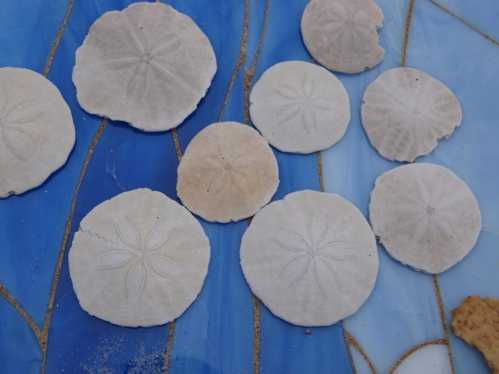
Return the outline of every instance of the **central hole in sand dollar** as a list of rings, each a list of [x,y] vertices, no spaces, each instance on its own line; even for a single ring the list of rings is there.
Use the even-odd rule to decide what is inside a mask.
[[[147,63],[145,64],[149,64],[152,61],[153,57],[151,53],[145,53],[142,57],[142,62]]]
[[[436,209],[432,206],[428,205],[426,208],[426,213],[430,216],[434,216],[436,211]]]

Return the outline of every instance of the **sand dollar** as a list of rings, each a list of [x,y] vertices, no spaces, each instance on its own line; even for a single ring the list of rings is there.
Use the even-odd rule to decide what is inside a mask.
[[[191,18],[178,12],[170,6],[159,3],[136,3],[121,11],[113,11],[106,13],[93,24],[83,44],[77,51],[73,80],[77,88],[78,99],[83,108],[88,112],[127,122],[133,126],[146,131],[158,131],[171,129],[182,123],[187,116],[194,111],[210,85],[217,68],[215,54],[208,39]]]
[[[71,113],[68,106],[57,88],[43,76],[30,70],[15,68],[0,68],[0,198],[22,193],[40,185],[55,171],[65,164],[75,142],[75,130]]]
[[[241,264],[244,275],[255,295],[277,316],[293,324],[307,326],[323,326],[332,324],[356,312],[365,301],[373,289],[378,271],[379,263],[375,238],[366,220],[357,208],[348,201],[337,195],[311,191],[302,191],[289,194],[282,200],[271,203],[256,215],[243,237],[241,245]]]
[[[277,161],[270,147],[264,138],[250,126],[234,122],[225,122],[212,124],[198,133],[188,146],[178,168],[178,176],[177,191],[180,198],[186,207],[196,214],[209,221],[222,222],[237,221],[254,215],[258,210],[269,202],[276,191],[279,182]]]
[[[301,61],[290,61],[277,64],[273,66],[265,72],[255,85],[251,93],[250,100],[251,104],[250,109],[252,121],[270,143],[281,151],[301,153],[309,153],[329,148],[341,139],[345,133],[350,119],[350,104],[348,95],[343,85],[332,73],[317,65]]]
[[[359,73],[380,63],[384,55],[384,50],[379,45],[378,29],[383,25],[383,13],[374,0],[311,0],[305,9],[301,23],[301,30],[306,47],[315,60],[329,69],[345,73]]]
[[[434,164],[416,163],[395,168],[378,177],[374,189],[371,194],[370,211],[370,218],[374,231],[390,255],[399,261],[416,269],[435,274],[445,271],[463,259],[476,244],[481,228],[481,216],[478,202],[469,187],[449,169]]]
[[[118,325],[135,327],[159,325],[173,320],[182,314],[196,298],[200,291],[207,273],[210,254],[210,246],[201,226],[193,216],[183,207],[161,193],[145,189],[138,189],[123,193],[97,206],[81,221],[79,230],[75,235],[69,255],[69,269],[75,291],[82,308],[92,315]]]
[[[382,156],[390,160],[405,161],[414,161],[417,157],[431,153],[436,148],[439,139],[450,136],[460,124],[462,119],[461,105],[456,97],[444,84],[425,73],[416,69],[403,67],[391,69],[384,72],[366,89],[363,99],[362,110],[362,123],[372,145]]]

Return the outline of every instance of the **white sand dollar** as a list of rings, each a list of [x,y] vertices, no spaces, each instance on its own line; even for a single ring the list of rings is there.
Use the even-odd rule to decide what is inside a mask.
[[[450,136],[460,124],[462,119],[461,105],[456,97],[444,84],[425,73],[416,69],[403,67],[388,70],[381,74],[366,90],[363,98],[362,111],[362,123],[372,145],[382,156],[390,160],[405,161],[414,161],[417,157],[429,154],[436,148],[439,139]]]
[[[178,168],[178,178],[177,189],[178,195],[187,208],[208,221],[223,222],[237,221],[254,215],[258,210],[269,202],[277,189],[279,181],[277,161],[270,147],[264,138],[250,126],[234,122],[224,122],[210,125],[197,134],[188,146]]]
[[[77,96],[82,107],[88,112],[127,122],[137,128],[147,131],[159,131],[171,129],[182,123],[186,117],[194,111],[210,85],[217,68],[215,54],[208,39],[191,18],[176,11],[170,6],[159,3],[136,3],[121,11],[113,11],[106,13],[93,24],[83,44],[77,51],[73,80],[77,88]]]
[[[384,56],[384,49],[380,47],[378,29],[383,25],[383,13],[374,0],[311,0],[305,9],[301,23],[301,31],[306,47],[315,60],[329,69],[345,73],[358,73],[373,67],[381,62]]]
[[[210,246],[201,226],[193,216],[183,207],[161,193],[145,189],[138,189],[123,193],[97,206],[81,221],[79,230],[75,235],[69,255],[69,270],[75,291],[82,308],[92,315],[118,325],[131,327],[160,325],[173,320],[181,315],[195,299],[201,290],[208,268],[210,253]]]
[[[55,171],[65,164],[75,142],[75,130],[71,113],[68,106],[57,88],[43,76],[30,70],[18,68],[0,68],[0,198],[22,193],[40,185]]]
[[[378,272],[379,263],[375,238],[368,223],[361,213],[352,203],[337,195],[311,191],[304,191],[289,194],[282,200],[271,203],[256,215],[243,237],[241,245],[241,264],[243,272],[254,294],[277,316],[295,325],[312,326],[323,326],[332,324],[356,312],[373,290]]]
[[[473,193],[463,181],[448,169],[434,164],[416,163],[395,168],[378,177],[374,189],[371,194],[370,208],[370,218],[374,231],[390,255],[399,261],[416,269],[435,274],[445,271],[463,259],[475,245],[481,230],[481,216],[478,203]]]
[[[350,104],[348,95],[343,85],[332,73],[317,65],[301,61],[291,61],[277,64],[268,69],[256,83],[251,93],[250,100],[250,111],[252,120],[255,125],[272,145],[284,152],[309,153],[327,149],[339,141],[345,133],[350,119]]]

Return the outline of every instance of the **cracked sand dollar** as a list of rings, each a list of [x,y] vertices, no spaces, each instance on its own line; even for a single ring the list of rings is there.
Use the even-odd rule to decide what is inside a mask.
[[[481,230],[481,214],[477,200],[468,185],[448,169],[434,164],[417,163],[398,167],[383,174],[376,181],[369,206],[371,222],[375,233],[390,255],[397,260],[418,270],[433,274],[441,273],[461,261],[475,246]]]
[[[241,266],[245,277],[253,293],[277,316],[295,325],[308,326],[323,326],[330,325],[355,313],[366,300],[375,286],[379,264],[375,238],[368,223],[359,210],[351,203],[338,195],[312,191],[302,191],[289,194],[282,200],[271,203],[256,215],[243,237],[241,245]]]
[[[345,134],[350,118],[350,104],[348,95],[343,85],[332,73],[317,65],[301,61],[290,61],[274,65],[265,72],[255,85],[251,93],[250,100],[251,104],[250,108],[251,116],[253,122],[270,144],[284,152],[310,153],[326,149],[338,142]]]
[[[450,136],[461,123],[462,117],[461,105],[456,97],[444,84],[425,73],[416,69],[403,67],[388,70],[381,74],[366,90],[363,99],[362,110],[362,120],[363,126],[373,147],[384,157],[390,160],[405,161],[413,161],[418,157],[431,153],[437,146],[439,140]]]
[[[383,21],[383,13],[374,0],[312,0],[306,7],[301,20],[301,30],[304,42],[311,55],[321,64],[331,70],[346,73],[358,73],[375,66],[381,62],[384,56],[384,50],[379,44],[378,29],[382,27]]]
[[[201,290],[207,273],[210,255],[210,245],[199,222],[181,205],[159,192],[143,189],[138,189],[123,193],[98,205],[81,221],[79,230],[75,235],[69,255],[69,269],[74,289],[82,308],[92,315],[118,325],[131,327],[160,325],[176,319],[191,305]]]
[[[77,88],[78,101],[86,111],[116,120],[125,121],[137,128],[147,131],[161,131],[171,129],[182,123],[186,117],[194,111],[209,87],[217,68],[215,55],[209,40],[190,17],[180,13],[170,6],[159,3],[136,3],[121,11],[113,11],[106,13],[93,24],[83,44],[77,51],[76,64],[73,73],[73,80]]]
[[[7,67],[0,69],[0,198],[22,193],[40,185],[54,172],[65,164],[75,143],[75,130],[71,113],[69,108],[58,89],[51,82],[41,75],[31,70]]]
[[[277,161],[270,147],[264,138],[250,126],[235,122],[223,122],[210,125],[197,134],[188,146],[181,160],[178,170],[177,192],[184,205],[191,211],[208,221],[225,223],[251,217],[259,210],[270,201],[277,189],[279,181]]]

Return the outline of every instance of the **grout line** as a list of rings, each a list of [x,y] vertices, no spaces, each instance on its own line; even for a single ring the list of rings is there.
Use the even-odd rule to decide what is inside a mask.
[[[405,21],[404,32],[402,51],[401,66],[406,66],[407,64],[408,52],[410,32],[411,31],[412,21],[414,11],[415,1],[417,0],[409,0],[408,10],[407,13]]]
[[[257,66],[261,56],[263,50],[265,39],[266,34],[268,29],[269,17],[271,5],[271,0],[266,0],[265,5],[263,19],[263,23],[258,42],[258,45],[254,56],[250,66],[246,71],[244,77],[243,87],[244,97],[244,123],[250,124],[249,102],[250,92],[253,82],[254,77],[256,73]]]
[[[376,374],[377,372],[375,367],[373,363],[366,352],[361,345],[355,338],[352,334],[347,331],[345,327],[344,328],[344,336],[348,347],[352,347],[358,351],[364,359],[368,365],[372,373],[372,374]],[[356,371],[354,362],[352,357],[353,368]]]
[[[164,356],[164,369],[163,373],[168,374],[171,367],[172,361],[172,353],[174,344],[175,330],[175,321],[173,321],[168,324],[168,332],[166,350]]]
[[[74,0],[68,0],[68,2],[65,14],[62,23],[59,28],[57,32],[56,37],[51,47],[45,66],[43,70],[43,75],[47,78],[50,72],[58,49],[60,45],[61,41],[70,19],[72,12],[74,4]]]
[[[0,284],[0,294],[17,312],[21,317],[28,325],[33,332],[35,336],[41,349],[43,339],[41,330],[37,324],[31,316],[26,310],[12,295],[3,284]]]
[[[452,350],[450,342],[449,333],[449,328],[446,317],[445,313],[445,309],[444,305],[441,291],[439,283],[438,275],[432,275],[433,285],[439,310],[439,314],[444,334],[445,339],[447,343],[448,349],[448,356],[452,374],[456,374],[455,366],[454,366]]]
[[[346,329],[343,322],[342,321],[343,333],[343,338],[346,344],[346,346],[348,353],[349,359],[352,367],[353,373],[354,374],[358,374],[358,372],[352,353],[352,348],[347,339],[347,335],[350,335],[348,331]]]
[[[261,363],[260,359],[261,353],[261,320],[260,307],[260,303],[256,296],[253,295],[253,327],[254,333],[253,331],[254,347],[254,353],[253,374],[259,374],[261,370]]]
[[[222,121],[224,116],[225,110],[227,106],[236,80],[242,67],[245,63],[247,58],[247,46],[249,34],[249,0],[244,0],[244,13],[242,35],[241,35],[239,56],[238,61],[236,65],[233,70],[222,105],[219,115],[218,120]]]
[[[496,38],[484,32],[472,23],[467,20],[436,0],[429,0],[431,3],[449,15],[457,19],[466,26],[472,30],[476,32],[489,41],[497,46],[499,46],[499,40]]]
[[[446,345],[448,344],[447,339],[436,339],[434,340],[433,340],[421,343],[413,347],[404,353],[395,363],[390,369],[389,372],[390,374],[394,374],[396,370],[400,367],[401,363],[411,355],[420,349],[432,345]]]
[[[178,161],[180,162],[183,153],[182,150],[179,137],[175,128],[171,130],[171,133],[173,141],[175,148],[176,156]]]
[[[323,171],[323,162],[322,153],[323,152],[319,151],[317,153],[316,151],[317,163],[317,174],[318,172],[320,190],[321,192],[325,192],[325,187]]]
[[[77,201],[82,184],[86,175],[97,145],[108,125],[108,119],[103,119],[93,138],[82,166],[79,178],[74,190],[68,217],[66,221],[62,244],[61,244],[51,285],[51,290],[49,296],[49,300],[46,312],[44,318],[44,323],[42,333],[42,356],[41,373],[45,373],[47,361],[48,339],[49,331],[53,313],[57,289],[60,281],[64,260],[65,254],[67,250],[69,239],[73,226],[73,221],[76,210]]]

